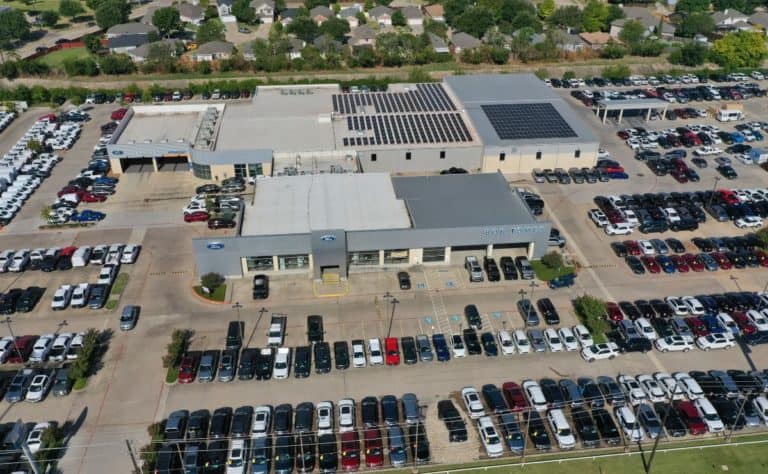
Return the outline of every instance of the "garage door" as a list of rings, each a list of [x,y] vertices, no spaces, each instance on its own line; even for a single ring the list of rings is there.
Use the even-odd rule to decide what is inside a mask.
[[[524,244],[498,244],[494,245],[493,253],[494,257],[498,259],[503,256],[509,256],[513,257],[522,256],[528,257],[528,244],[522,243]]]
[[[468,256],[475,256],[481,263],[483,258],[487,253],[487,248],[484,244],[480,246],[456,246],[451,248],[451,260],[452,264],[464,265],[465,257]]]
[[[162,172],[177,171],[181,171],[188,172],[190,168],[189,167],[188,157],[169,157],[165,158],[157,158],[158,170]]]
[[[130,173],[153,172],[154,170],[152,158],[127,158],[120,160],[121,166],[123,173]]]

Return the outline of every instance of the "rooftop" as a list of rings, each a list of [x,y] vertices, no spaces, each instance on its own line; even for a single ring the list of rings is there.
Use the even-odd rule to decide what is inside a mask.
[[[387,173],[364,174],[330,174],[281,177],[261,180],[256,187],[254,205],[246,207],[241,235],[274,235],[297,234],[330,229],[342,229],[350,231],[411,228],[410,219],[404,202],[396,198],[392,180]]]
[[[141,105],[133,107],[133,114],[122,132],[119,136],[116,143],[121,145],[132,144],[158,144],[162,143],[190,145],[194,144],[205,112],[210,108],[217,108],[220,114],[225,107],[221,104],[176,104],[174,105]]]

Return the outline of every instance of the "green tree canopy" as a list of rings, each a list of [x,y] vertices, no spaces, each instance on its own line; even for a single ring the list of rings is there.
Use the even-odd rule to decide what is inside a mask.
[[[130,5],[124,0],[103,0],[98,6],[95,12],[95,20],[99,27],[106,30],[113,26],[127,22],[130,14]]]
[[[406,26],[407,22],[405,17],[401,10],[395,10],[393,13],[391,18],[393,26]]]
[[[15,9],[11,9],[0,12],[0,47],[5,48],[10,48],[13,42],[19,40],[24,40],[28,38],[30,30],[29,24],[23,12]]]
[[[475,6],[468,9],[458,17],[456,19],[455,26],[458,30],[479,38],[481,38],[485,33],[493,24],[493,18],[492,13],[488,8],[481,6]]]
[[[84,42],[87,50],[92,53],[96,53],[100,51],[102,47],[100,38],[98,34],[92,34],[84,37]]]
[[[58,12],[51,10],[46,10],[41,13],[39,18],[44,25],[50,27],[55,26],[58,22],[60,16]]]
[[[709,56],[709,51],[706,45],[701,44],[694,42],[688,42],[683,45],[671,53],[669,57],[669,61],[674,64],[679,64],[692,67],[701,66],[706,62]]]
[[[571,6],[559,7],[547,18],[547,23],[548,23],[554,26],[561,27],[581,28],[582,24],[582,12],[580,8],[574,5],[569,5]]]
[[[684,17],[681,21],[677,30],[677,32],[680,36],[687,37],[692,37],[697,34],[710,35],[715,29],[715,23],[711,16],[707,13],[701,12],[693,12]]]
[[[61,0],[59,6],[59,13],[63,16],[73,18],[85,12],[85,10],[82,5],[80,1],[76,0]]]
[[[295,19],[288,25],[287,29],[288,33],[295,34],[298,38],[303,40],[308,43],[313,41],[319,34],[319,29],[316,23],[311,19],[307,17],[300,17]]]
[[[103,73],[111,75],[118,75],[129,74],[135,71],[135,65],[130,57],[125,54],[111,54],[101,58],[99,61],[100,68]]]
[[[174,7],[163,7],[157,9],[152,16],[152,24],[160,30],[160,34],[167,37],[172,33],[182,29],[182,24],[179,11]]]
[[[636,44],[645,38],[646,29],[638,20],[627,20],[619,34],[619,39],[626,44],[631,46]]]
[[[234,0],[232,7],[232,13],[238,21],[245,23],[251,23],[255,21],[256,17],[254,9],[250,6],[251,0]]]
[[[674,10],[678,13],[707,12],[708,11],[710,4],[710,0],[678,0]]]
[[[607,30],[609,11],[605,3],[599,0],[589,0],[583,11],[583,15],[582,26],[585,31],[592,32]]]
[[[212,41],[223,41],[225,38],[225,27],[222,21],[217,18],[212,18],[201,24],[197,30],[196,37],[198,44],[203,44]]]
[[[763,33],[753,32],[739,31],[741,32],[730,33],[715,41],[712,48],[712,59],[721,66],[727,69],[731,69],[745,67],[758,67],[763,59],[766,57],[766,47]]]
[[[538,14],[542,19],[546,19],[550,17],[554,12],[556,8],[555,0],[542,0],[538,7]]]
[[[746,14],[752,14],[756,6],[765,6],[765,2],[760,0],[712,0],[713,8],[717,11],[721,11],[727,9],[734,9]]]
[[[326,34],[338,41],[343,41],[346,34],[350,32],[350,27],[348,21],[336,17],[332,17],[324,22],[319,28],[319,32],[322,34]]]

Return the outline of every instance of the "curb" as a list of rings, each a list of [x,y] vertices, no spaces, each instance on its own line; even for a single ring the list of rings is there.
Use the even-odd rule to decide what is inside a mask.
[[[194,287],[190,287],[192,295],[202,302],[210,304],[223,305],[227,305],[230,303],[227,301],[218,301],[210,300],[199,295],[194,289]]]

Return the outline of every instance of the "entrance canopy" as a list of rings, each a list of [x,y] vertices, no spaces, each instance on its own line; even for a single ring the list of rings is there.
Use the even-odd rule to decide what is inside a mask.
[[[621,122],[625,110],[647,110],[646,120],[649,120],[652,110],[663,110],[664,115],[670,103],[659,99],[649,98],[647,99],[628,99],[606,100],[602,99],[597,101],[596,106],[597,115],[600,117],[600,112],[603,111],[602,122],[605,123],[609,111],[619,111],[618,122]]]

